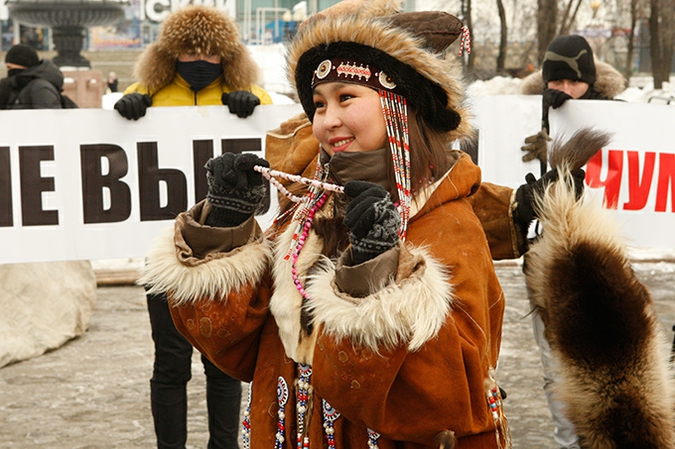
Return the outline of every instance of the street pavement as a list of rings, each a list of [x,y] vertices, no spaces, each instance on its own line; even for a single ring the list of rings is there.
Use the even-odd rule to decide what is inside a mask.
[[[149,379],[151,375],[153,350],[143,289],[127,285],[123,286],[99,286],[96,306],[89,330],[82,336],[47,354],[0,369],[0,448],[46,449],[152,448],[155,444],[149,397]],[[498,380],[508,395],[505,405],[515,448],[557,449],[553,442],[550,415],[543,395],[539,354],[533,338],[521,265],[513,263],[497,263],[497,269],[507,300],[501,355],[497,375]],[[672,326],[675,322],[675,260],[653,262],[643,261],[634,264],[638,277],[651,289],[667,340],[672,340]],[[208,437],[204,377],[199,359],[196,353],[193,358],[193,378],[188,387],[188,448],[206,448]]]

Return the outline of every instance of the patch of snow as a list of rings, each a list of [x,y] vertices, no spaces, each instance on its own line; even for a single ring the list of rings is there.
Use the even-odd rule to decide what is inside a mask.
[[[497,95],[517,95],[519,87],[522,81],[521,79],[517,78],[500,76],[496,76],[488,80],[478,80],[470,84],[467,89],[467,95],[470,97]]]

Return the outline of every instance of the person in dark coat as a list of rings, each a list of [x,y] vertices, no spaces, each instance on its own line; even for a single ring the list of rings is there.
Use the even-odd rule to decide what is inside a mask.
[[[63,87],[64,78],[59,68],[49,60],[45,59],[40,60],[36,51],[32,48],[23,44],[19,44],[12,47],[6,54],[5,61],[8,73],[8,77],[0,81],[0,109],[62,109],[61,97],[60,93]]]

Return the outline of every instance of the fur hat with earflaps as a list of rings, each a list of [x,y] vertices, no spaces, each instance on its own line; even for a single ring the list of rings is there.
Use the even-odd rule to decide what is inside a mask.
[[[396,0],[377,0],[369,2],[347,0],[312,17],[302,25],[289,50],[288,63],[288,75],[295,87],[304,110],[311,121],[315,111],[312,99],[312,87],[319,82],[332,81],[357,82],[374,88],[399,94],[412,106],[416,108],[427,124],[446,134],[449,141],[471,135],[467,111],[464,105],[464,86],[461,78],[460,65],[445,58],[443,53],[462,33],[462,22],[446,12],[430,11],[405,13],[400,11],[400,2]]]
[[[156,42],[149,45],[140,56],[134,70],[134,75],[142,85],[147,86],[151,93],[169,84],[176,74],[176,65],[179,55],[186,53],[193,53],[205,55],[216,55],[221,57],[223,69],[223,82],[233,90],[242,90],[247,89],[258,81],[259,72],[258,67],[241,40],[236,22],[223,12],[213,7],[201,5],[190,5],[170,14],[164,21]]]

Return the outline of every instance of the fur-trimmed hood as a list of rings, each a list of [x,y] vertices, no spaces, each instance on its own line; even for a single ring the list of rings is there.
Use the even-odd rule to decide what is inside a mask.
[[[379,0],[363,4],[352,2],[355,6],[314,16],[304,23],[289,49],[288,64],[288,77],[295,88],[308,117],[313,118],[313,110],[311,82],[314,71],[324,58],[333,56],[364,57],[366,62],[375,64],[389,76],[403,92],[409,103],[417,107],[427,123],[447,132],[449,141],[470,135],[469,115],[464,103],[465,88],[461,75],[461,65],[442,56],[440,52],[459,36],[463,25],[458,19],[446,13],[437,12],[401,13],[398,0]],[[428,16],[428,22],[420,14]],[[440,35],[442,44],[437,43]]]
[[[594,90],[603,97],[608,99],[612,99],[617,95],[625,90],[627,86],[627,81],[614,67],[607,63],[595,60],[596,72],[596,80],[593,86]],[[545,87],[543,82],[542,71],[540,70],[527,76],[522,82],[519,89],[519,94],[530,95],[537,95],[541,94]]]
[[[164,21],[157,41],[149,45],[139,57],[134,68],[134,75],[141,85],[147,86],[150,92],[156,91],[170,83],[176,74],[176,63],[181,53],[194,53],[208,55],[217,55],[221,57],[223,69],[223,82],[233,90],[248,89],[258,81],[259,73],[258,67],[241,40],[236,22],[222,11],[212,7],[201,5],[189,5],[171,14]]]

